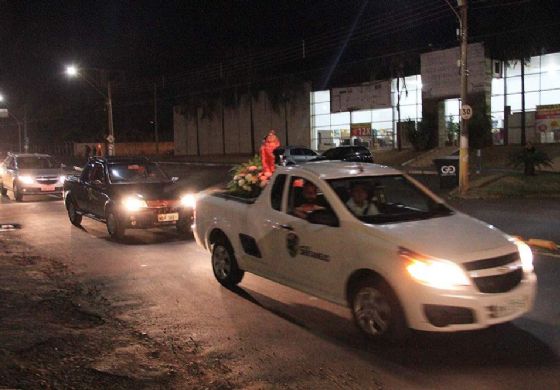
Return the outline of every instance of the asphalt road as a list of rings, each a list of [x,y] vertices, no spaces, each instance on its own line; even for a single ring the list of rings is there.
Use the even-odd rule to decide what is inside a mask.
[[[237,290],[231,291],[221,287],[214,279],[210,265],[210,257],[190,239],[182,239],[173,230],[133,231],[123,244],[110,241],[104,225],[84,218],[83,229],[73,227],[68,221],[62,202],[54,199],[30,199],[18,204],[3,198],[0,204],[0,222],[19,222],[23,229],[11,233],[26,240],[32,248],[66,263],[80,280],[99,289],[123,320],[154,338],[181,346],[195,347],[199,352],[223,362],[223,375],[243,387],[256,388],[282,386],[293,388],[380,388],[386,389],[421,388],[439,389],[460,388],[479,389],[560,388],[560,258],[539,253],[534,261],[540,284],[536,305],[532,312],[510,324],[482,331],[453,334],[416,334],[406,346],[379,346],[366,341],[351,323],[349,311],[255,276],[247,275]],[[454,206],[467,210],[508,232],[534,236],[531,231],[534,226],[539,235],[558,235],[558,225],[537,225],[536,220],[558,224],[558,208],[543,201],[532,201],[512,208],[505,203],[468,202]],[[224,168],[180,167],[181,171],[194,179],[180,181],[185,188],[206,186],[222,181],[226,177]]]

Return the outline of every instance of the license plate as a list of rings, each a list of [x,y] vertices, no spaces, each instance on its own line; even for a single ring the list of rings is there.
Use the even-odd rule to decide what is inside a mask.
[[[41,185],[41,187],[40,187],[42,192],[50,192],[55,191],[55,185]]]
[[[516,313],[524,310],[527,306],[528,301],[527,297],[516,297],[518,298],[513,298],[501,304],[490,306],[490,316],[493,318],[497,318],[506,317]]]
[[[166,214],[158,214],[158,222],[162,222],[177,221],[179,218],[179,214],[177,213],[170,213]]]

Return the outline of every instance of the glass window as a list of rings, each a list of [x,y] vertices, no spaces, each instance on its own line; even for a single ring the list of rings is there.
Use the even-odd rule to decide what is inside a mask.
[[[507,96],[507,105],[509,105],[510,106],[512,111],[520,111],[521,109],[521,94],[513,94]]]
[[[324,127],[329,126],[330,129],[330,115],[328,114],[325,115],[317,115],[313,117],[314,125],[314,127]]]
[[[348,112],[339,112],[341,113],[337,113],[331,114],[331,125],[348,125],[350,122],[350,113]]]
[[[497,96],[492,96],[491,99],[491,110],[492,112],[499,111],[503,111],[504,109],[504,95],[499,95]]]
[[[326,102],[330,102],[330,93],[329,89],[324,91],[316,91],[312,92],[312,99],[313,103]]]
[[[371,118],[372,114],[371,115],[371,110],[363,110],[359,111],[355,111],[351,112],[351,123],[367,123],[371,122]]]
[[[413,105],[411,106],[402,106],[400,107],[400,111],[401,121],[404,121],[408,119],[416,119],[417,113],[416,109],[417,105]]]
[[[560,71],[560,52],[556,53],[548,54],[541,56],[541,72],[544,73],[551,73]]]
[[[540,93],[538,92],[531,92],[525,94],[525,109],[528,110],[532,110],[530,111],[536,110],[536,106],[540,104],[539,102],[540,98]]]
[[[57,167],[55,161],[50,157],[17,157],[17,167],[20,169],[52,169]]]
[[[349,178],[329,180],[330,185],[343,202],[356,217],[364,222],[378,224],[395,223],[406,221],[432,218],[451,214],[453,212],[443,204],[435,201],[401,175],[392,175],[388,176],[377,176],[354,178]],[[364,201],[372,205],[376,212],[356,213],[354,209],[362,209]],[[363,190],[358,193],[353,191],[358,185]]]
[[[540,74],[533,74],[529,75],[525,75],[525,92],[529,92],[538,91],[540,90]]]
[[[330,112],[330,102],[321,102],[323,103],[319,103],[313,104],[313,115],[329,114]]]
[[[392,111],[391,107],[386,109],[378,109],[372,110],[371,115],[371,121],[374,122],[392,121]]]
[[[540,104],[542,105],[555,104],[560,104],[560,90],[551,90],[549,91],[542,91],[541,93],[540,100]]]
[[[553,71],[546,71],[541,74],[541,82],[542,90],[548,90],[560,88],[560,68],[559,70]]]
[[[520,75],[515,77],[508,77],[507,80],[507,93],[510,94],[520,93],[521,91],[521,79]]]
[[[273,209],[280,211],[281,209],[283,192],[286,179],[286,175],[281,174],[277,176],[271,189],[271,205]]]
[[[322,192],[320,191],[318,186],[311,181],[303,178],[295,176],[291,178],[289,190],[288,207],[288,214],[294,215],[296,217],[306,219],[311,212],[319,210],[331,209]]]
[[[110,164],[108,168],[109,170],[109,175],[112,183],[158,183],[167,182],[170,180],[167,176],[159,167],[156,163],[139,161],[140,162],[116,163]]]
[[[104,169],[103,165],[99,163],[95,163],[92,170],[91,169],[90,180],[92,182],[97,181],[103,183],[105,183],[105,176]]]
[[[504,91],[504,79],[502,78],[493,78],[492,81],[491,90],[491,94],[494,95],[503,95]]]

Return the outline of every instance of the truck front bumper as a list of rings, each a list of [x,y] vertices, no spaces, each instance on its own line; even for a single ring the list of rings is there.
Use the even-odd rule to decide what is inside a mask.
[[[152,209],[146,209],[139,211],[125,213],[122,217],[122,222],[127,229],[144,229],[165,226],[173,226],[181,224],[185,224],[189,227],[192,225],[193,213],[191,209],[180,208],[168,209],[154,208]]]

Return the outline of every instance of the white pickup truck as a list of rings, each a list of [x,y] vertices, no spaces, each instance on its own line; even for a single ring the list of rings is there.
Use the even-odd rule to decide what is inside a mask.
[[[217,280],[226,287],[232,287],[241,281],[246,271],[335,303],[349,306],[360,329],[374,339],[399,339],[407,336],[409,328],[427,331],[446,332],[477,329],[512,320],[528,312],[532,307],[536,291],[536,277],[533,270],[533,255],[527,245],[487,224],[454,210],[412,178],[394,169],[380,165],[325,161],[290,167],[279,167],[260,196],[252,200],[240,199],[223,192],[203,195],[196,204],[194,232],[197,243],[212,252],[212,267]]]

